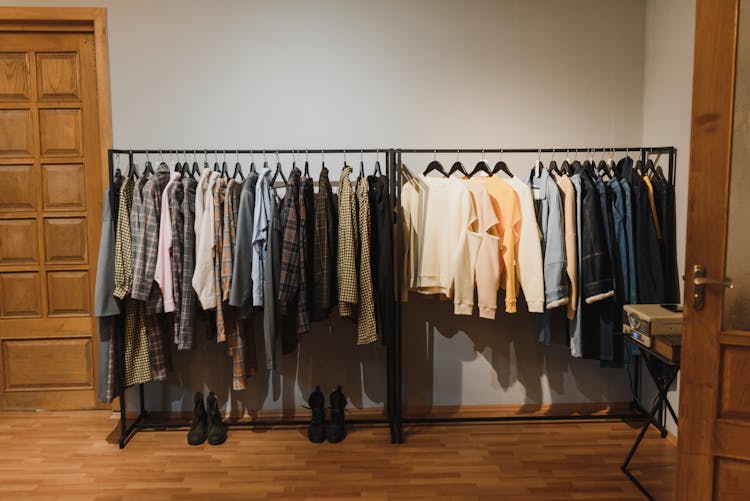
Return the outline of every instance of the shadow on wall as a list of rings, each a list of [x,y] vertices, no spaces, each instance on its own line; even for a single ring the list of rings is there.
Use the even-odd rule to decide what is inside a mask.
[[[172,352],[174,369],[166,382],[147,384],[147,407],[153,410],[190,411],[193,406],[194,391],[214,391],[225,409],[231,409],[233,413],[253,415],[258,409],[282,410],[291,416],[318,384],[327,396],[338,384],[342,385],[349,401],[349,406],[358,408],[383,406],[386,400],[386,349],[379,343],[363,346],[356,346],[356,326],[349,320],[334,318],[327,322],[314,322],[312,331],[300,337],[299,348],[293,353],[281,356],[276,371],[265,371],[266,362],[263,346],[262,315],[255,315],[250,322],[249,330],[255,342],[259,371],[247,381],[246,390],[232,390],[232,360],[226,352],[227,343],[216,343],[215,336],[203,321],[198,322],[194,350]],[[136,396],[131,392],[129,408],[136,404]]]
[[[519,301],[519,313],[507,314],[499,309],[495,320],[453,315],[453,301],[440,301],[436,297],[411,294],[404,312],[404,406],[422,412],[436,406],[519,404],[521,413],[538,410],[543,404],[553,402],[603,402],[625,401],[629,399],[627,380],[622,369],[601,369],[598,361],[572,358],[568,347],[564,307],[553,312],[552,345],[547,347],[536,342],[534,317],[523,310],[526,305]],[[502,292],[497,304],[504,305]]]
[[[600,368],[598,361],[572,358],[567,344],[565,310],[561,308],[553,312],[552,345],[547,347],[536,342],[533,316],[525,312],[525,303],[519,301],[519,313],[509,315],[499,310],[495,320],[480,319],[476,316],[454,316],[452,301],[439,301],[433,296],[411,294],[403,310],[403,359],[404,406],[406,410],[421,412],[437,406],[516,404],[520,413],[538,411],[546,403],[623,402],[631,399],[625,370]],[[386,403],[386,349],[379,343],[363,346],[356,346],[356,327],[351,321],[338,318],[313,324],[313,331],[301,337],[298,351],[281,357],[278,369],[271,372],[264,370],[262,315],[255,315],[249,328],[255,341],[260,371],[248,381],[246,390],[231,391],[232,363],[226,351],[226,343],[215,343],[205,321],[198,321],[194,350],[172,353],[174,368],[167,382],[147,384],[147,407],[151,410],[191,411],[194,391],[214,391],[225,409],[252,415],[258,410],[282,410],[289,415],[302,406],[310,392],[319,384],[326,395],[339,383],[343,386],[351,408],[378,408]],[[129,408],[135,410],[137,395],[129,393]],[[498,304],[505,304],[501,293]]]

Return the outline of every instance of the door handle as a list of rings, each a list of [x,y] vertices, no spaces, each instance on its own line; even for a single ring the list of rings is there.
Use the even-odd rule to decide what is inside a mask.
[[[700,265],[695,265],[693,268],[693,297],[692,301],[694,310],[699,310],[703,309],[705,302],[705,287],[708,285],[719,285],[731,289],[735,287],[731,279],[727,278],[723,280],[710,278],[706,277],[706,270],[704,266]]]

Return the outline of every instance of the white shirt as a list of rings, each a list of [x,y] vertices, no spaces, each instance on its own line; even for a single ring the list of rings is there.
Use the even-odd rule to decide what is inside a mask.
[[[196,192],[195,230],[196,242],[196,260],[192,284],[200,303],[204,310],[216,307],[215,280],[215,273],[213,259],[213,250],[215,245],[214,230],[214,203],[212,190],[215,180],[219,177],[219,173],[205,168],[199,180]]]

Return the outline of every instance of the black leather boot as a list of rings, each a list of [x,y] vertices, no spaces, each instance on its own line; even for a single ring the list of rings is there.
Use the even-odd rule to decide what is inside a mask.
[[[328,441],[331,443],[340,443],[346,436],[345,413],[345,408],[347,404],[346,398],[342,391],[342,387],[339,385],[335,391],[330,396],[330,424],[328,430]]]
[[[212,391],[207,398],[208,430],[207,437],[209,445],[219,445],[225,442],[227,437],[227,431],[223,421],[216,396]]]
[[[308,438],[313,443],[322,443],[325,439],[325,413],[324,396],[318,385],[316,388],[310,395],[308,399],[308,404],[312,413],[312,418],[308,428]]]
[[[194,410],[191,424],[188,436],[188,443],[191,445],[199,445],[206,441],[207,437],[207,415],[201,392],[197,392],[194,397]]]

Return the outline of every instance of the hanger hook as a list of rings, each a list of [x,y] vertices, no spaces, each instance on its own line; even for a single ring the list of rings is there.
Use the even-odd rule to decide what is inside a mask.
[[[436,149],[434,149],[433,152],[433,160],[436,161]]]
[[[537,162],[539,163],[541,160],[541,147],[539,147],[538,150],[538,155]]]
[[[305,161],[308,162],[309,160],[309,151],[307,148],[305,151]]]
[[[345,149],[343,150],[344,162],[344,167],[348,166],[347,165],[347,159],[346,154],[347,156],[347,150]]]
[[[500,161],[502,161],[503,156],[504,152],[503,148],[500,148]]]
[[[266,150],[262,150],[262,154],[264,159],[264,163],[267,163],[267,159]]]
[[[321,150],[321,153],[322,165],[325,165],[325,151]]]
[[[280,163],[279,153],[277,149],[275,153],[276,157],[277,163]]]
[[[361,149],[360,152],[360,159],[363,164],[364,161],[364,156],[363,149]]]
[[[458,162],[459,161],[460,149],[457,149],[456,152],[456,162]]]

